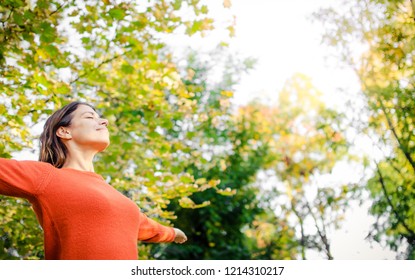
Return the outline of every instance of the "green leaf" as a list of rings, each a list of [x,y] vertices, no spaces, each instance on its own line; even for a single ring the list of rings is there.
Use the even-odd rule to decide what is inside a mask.
[[[193,183],[194,179],[190,177],[184,176],[183,175],[180,179],[180,181],[186,184]]]
[[[90,37],[82,37],[81,40],[83,44],[87,44],[90,43]]]
[[[173,5],[174,10],[179,10],[181,8],[182,4],[183,1],[181,0],[175,0],[173,4]]]
[[[117,20],[121,20],[124,19],[125,15],[126,15],[125,10],[118,8],[112,8],[109,12],[110,16]]]
[[[66,85],[64,85],[57,87],[57,93],[64,94],[66,94],[70,92],[70,90],[69,86],[65,84]]]
[[[16,23],[21,26],[25,25],[24,24],[24,20],[23,15],[17,12],[13,13],[13,18]]]
[[[210,11],[209,10],[207,5],[203,5],[200,10],[202,14],[206,14]]]
[[[121,67],[122,72],[126,73],[127,74],[132,74],[134,72],[135,68],[129,64],[123,64]]]
[[[41,9],[45,9],[49,8],[50,1],[46,0],[38,0],[37,2],[37,6]],[[17,0],[19,1],[21,0]]]
[[[46,43],[50,43],[54,41],[56,37],[55,34],[55,30],[51,25],[49,22],[42,22],[40,25],[41,30],[40,39],[41,41]]]
[[[45,51],[50,55],[48,56],[54,57],[58,55],[59,54],[59,50],[54,46],[52,45],[48,45],[44,47]]]

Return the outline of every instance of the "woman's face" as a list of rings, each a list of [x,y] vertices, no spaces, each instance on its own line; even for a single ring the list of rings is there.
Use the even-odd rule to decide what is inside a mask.
[[[72,114],[72,118],[70,126],[63,128],[65,135],[63,136],[68,136],[68,138],[62,137],[61,138],[72,141],[70,148],[74,144],[79,148],[95,150],[99,152],[104,150],[110,144],[109,137],[109,133],[107,128],[108,122],[107,120],[100,117],[90,106],[84,105],[79,105],[76,110]]]

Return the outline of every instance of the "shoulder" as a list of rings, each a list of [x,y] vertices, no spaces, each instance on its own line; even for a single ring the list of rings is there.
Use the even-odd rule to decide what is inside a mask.
[[[3,173],[1,177],[8,177],[16,179],[20,181],[25,179],[30,181],[34,183],[36,182],[41,183],[45,182],[46,179],[52,175],[57,168],[50,164],[49,163],[31,160],[26,160],[6,159],[0,158],[0,172]]]
[[[3,192],[8,193],[13,196],[22,196],[26,194],[38,194],[42,192],[51,179],[53,173],[56,168],[48,163],[30,160],[20,160],[0,158],[0,183],[3,187]]]

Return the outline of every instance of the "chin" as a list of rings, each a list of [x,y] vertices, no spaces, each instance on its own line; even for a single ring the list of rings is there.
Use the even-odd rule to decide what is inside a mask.
[[[100,142],[95,144],[97,145],[95,145],[98,151],[98,152],[102,152],[103,151],[110,145],[110,141],[109,140],[107,141]]]
[[[109,140],[106,144],[105,142],[105,146],[104,144],[102,148],[100,151],[101,152],[105,150],[110,144]]]

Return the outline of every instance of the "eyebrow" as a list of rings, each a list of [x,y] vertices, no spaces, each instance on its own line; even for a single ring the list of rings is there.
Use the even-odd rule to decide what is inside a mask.
[[[90,111],[86,111],[88,112],[84,112],[80,115],[83,116],[85,114],[89,114],[87,113],[94,115],[98,115],[96,116],[101,117],[98,113]]]

